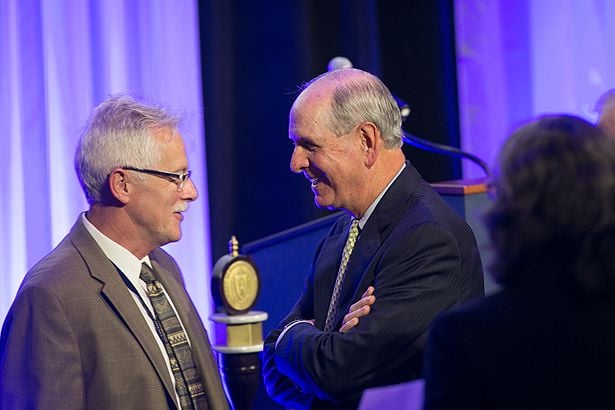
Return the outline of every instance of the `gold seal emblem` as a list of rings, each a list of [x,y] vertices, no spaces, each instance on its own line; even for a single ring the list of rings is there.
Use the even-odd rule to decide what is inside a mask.
[[[243,314],[249,311],[255,304],[260,291],[260,278],[258,270],[250,258],[245,255],[239,255],[238,251],[239,245],[234,235],[229,243],[229,249],[230,253],[221,257],[216,263],[213,270],[211,286],[212,294],[217,311],[233,315]]]
[[[226,273],[223,277],[222,284],[222,291],[229,306],[233,309],[239,311],[249,310],[253,305],[258,295],[259,286],[258,281],[258,276],[253,265],[245,260],[240,260],[233,261],[227,268]]]

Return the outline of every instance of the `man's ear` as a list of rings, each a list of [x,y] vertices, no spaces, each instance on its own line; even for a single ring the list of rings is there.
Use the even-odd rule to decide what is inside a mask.
[[[361,135],[361,139],[362,149],[364,153],[364,162],[367,168],[372,168],[376,161],[382,144],[380,132],[376,125],[370,122],[365,122],[360,125],[358,129]]]
[[[128,175],[126,171],[120,168],[115,168],[109,175],[108,180],[107,178],[108,190],[110,196],[109,200],[118,202],[122,204],[126,204],[130,201],[131,186],[128,182],[127,177]]]

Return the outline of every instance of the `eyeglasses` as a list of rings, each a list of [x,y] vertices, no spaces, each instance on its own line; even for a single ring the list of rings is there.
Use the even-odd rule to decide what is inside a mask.
[[[192,171],[188,169],[186,173],[172,173],[164,171],[138,168],[125,166],[122,169],[134,171],[147,174],[152,175],[169,180],[177,185],[177,191],[181,192],[184,184],[191,176]]]

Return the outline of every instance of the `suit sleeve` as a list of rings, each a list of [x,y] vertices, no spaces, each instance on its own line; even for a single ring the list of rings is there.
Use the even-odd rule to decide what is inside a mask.
[[[375,261],[373,284],[375,288],[376,301],[369,315],[361,319],[359,325],[348,333],[324,332],[312,326],[300,324],[291,328],[281,340],[273,355],[278,371],[287,376],[304,392],[328,400],[345,400],[358,398],[364,389],[378,385],[389,384],[420,377],[428,327],[438,313],[458,303],[461,292],[460,255],[457,243],[448,230],[435,223],[426,223],[409,230],[400,230],[385,242],[381,257]]]
[[[270,397],[286,407],[299,410],[304,409],[308,409],[314,396],[305,393],[296,385],[294,381],[287,376],[279,372],[274,358],[276,342],[285,325],[295,320],[304,319],[313,319],[314,315],[312,305],[312,281],[311,276],[306,279],[305,286],[299,299],[291,311],[281,323],[278,328],[270,332],[264,343],[263,360],[263,378],[266,389]]]
[[[60,408],[65,409],[84,409],[82,373],[79,350],[69,324],[59,301],[51,294],[41,287],[32,286],[20,290],[10,311],[5,320],[0,339],[0,409],[15,409],[19,408],[38,409]]]

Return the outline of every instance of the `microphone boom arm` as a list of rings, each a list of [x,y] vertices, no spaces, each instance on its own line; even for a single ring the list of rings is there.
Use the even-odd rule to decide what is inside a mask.
[[[428,141],[410,133],[409,133],[402,129],[403,133],[403,142],[421,149],[437,153],[463,158],[467,158],[479,166],[485,173],[488,178],[490,175],[490,171],[488,165],[482,159],[477,156],[464,151],[455,147]]]

